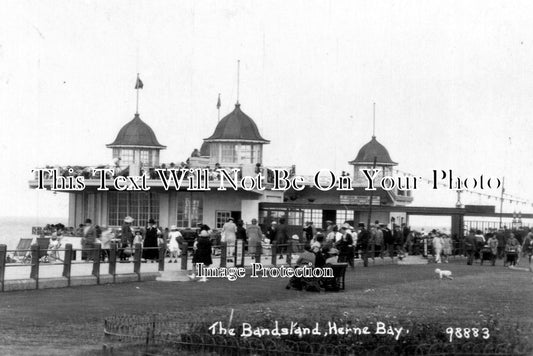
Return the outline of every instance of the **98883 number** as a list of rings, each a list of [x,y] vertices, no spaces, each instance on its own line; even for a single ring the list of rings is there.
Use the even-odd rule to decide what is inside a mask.
[[[450,343],[455,339],[465,339],[482,338],[486,340],[490,338],[490,333],[488,328],[458,328],[448,327],[446,330],[446,334],[448,335]]]

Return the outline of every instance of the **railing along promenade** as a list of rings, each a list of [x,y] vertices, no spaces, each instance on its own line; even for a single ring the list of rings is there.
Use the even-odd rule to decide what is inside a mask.
[[[144,247],[137,243],[131,251],[131,255],[125,260],[121,260],[121,255],[125,249],[121,247],[116,243],[111,243],[110,249],[102,249],[100,244],[95,244],[94,248],[73,249],[72,244],[66,244],[64,248],[54,249],[41,249],[38,244],[33,244],[30,249],[22,249],[8,250],[6,245],[0,245],[0,291],[6,291],[6,285],[15,281],[30,281],[32,287],[23,289],[40,289],[42,280],[58,279],[63,282],[61,286],[68,287],[73,285],[73,280],[83,278],[90,278],[91,282],[81,284],[100,284],[117,283],[121,277],[128,277],[128,281],[141,281],[144,273],[151,273],[155,276],[167,269],[184,271],[192,270],[192,258],[187,242],[182,245],[179,265],[165,261],[170,258],[165,246],[159,247]],[[296,260],[294,255],[303,250],[303,244],[274,244],[266,246],[258,245],[255,252],[252,256],[242,251],[235,256],[228,256],[228,247],[226,243],[212,246],[213,266],[225,267],[236,266],[248,267],[254,262],[270,266],[274,266],[283,264],[290,265]],[[157,258],[152,260],[143,259],[143,251],[158,250]],[[249,245],[236,243],[234,249],[247,249]],[[84,256],[85,259],[76,260],[75,256]],[[283,252],[283,260],[278,257],[279,252]],[[11,257],[19,255],[16,259]],[[73,269],[78,270],[74,274]]]

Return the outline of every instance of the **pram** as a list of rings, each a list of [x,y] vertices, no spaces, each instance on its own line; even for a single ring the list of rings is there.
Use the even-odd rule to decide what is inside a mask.
[[[487,245],[483,247],[482,248],[480,251],[480,264],[483,265],[483,262],[486,261],[492,261],[493,256],[491,248]]]
[[[515,266],[517,262],[518,258],[518,253],[517,249],[510,249],[505,251],[504,263],[504,267],[507,267],[505,266],[510,265]]]

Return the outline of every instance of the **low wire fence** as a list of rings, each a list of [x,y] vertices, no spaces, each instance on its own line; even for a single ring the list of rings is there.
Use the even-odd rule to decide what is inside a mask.
[[[381,346],[375,342],[367,342],[348,337],[322,341],[316,338],[305,339],[274,337],[241,337],[237,335],[217,335],[207,332],[207,326],[202,324],[188,324],[160,316],[113,316],[104,321],[104,336],[103,355],[108,356],[136,355],[149,356],[184,355],[221,355],[225,356],[242,355],[271,356],[293,355],[298,356],[325,355],[347,356],[364,355],[372,356],[391,355],[418,355],[434,356],[457,355],[491,355],[495,356],[512,355],[530,355],[533,350],[527,342],[482,340],[457,342],[438,341],[414,343],[412,339],[384,342]],[[531,331],[531,325],[523,327]]]

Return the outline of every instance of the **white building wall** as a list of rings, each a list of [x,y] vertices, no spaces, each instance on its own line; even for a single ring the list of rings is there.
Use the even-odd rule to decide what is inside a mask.
[[[213,228],[216,224],[216,211],[241,211],[241,200],[248,196],[247,194],[241,192],[231,191],[217,191],[209,193],[204,193],[203,222]]]
[[[251,224],[251,220],[255,218],[256,219],[258,219],[259,205],[260,200],[241,200],[241,218],[245,224]]]

